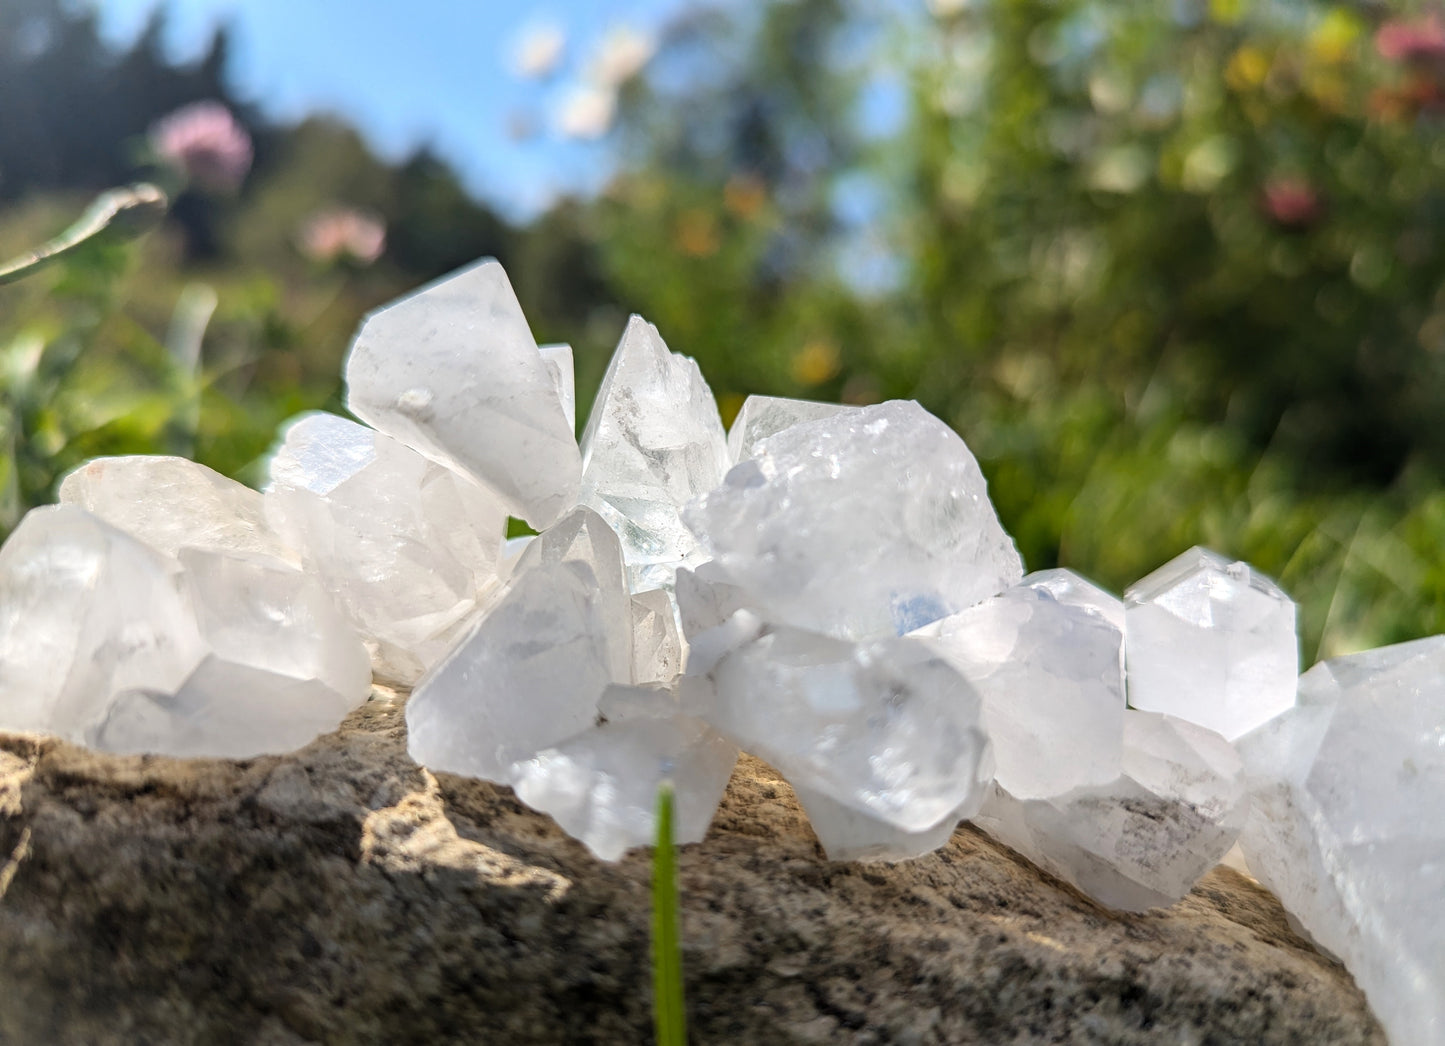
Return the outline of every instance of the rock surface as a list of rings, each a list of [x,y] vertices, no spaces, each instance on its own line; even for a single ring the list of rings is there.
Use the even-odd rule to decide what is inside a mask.
[[[650,1041],[647,852],[605,866],[503,788],[420,769],[407,758],[400,702],[381,691],[333,733],[293,755],[238,762],[107,756],[31,735],[0,735],[0,1043],[529,1043]],[[1216,869],[1179,905],[1156,915],[1118,916],[1094,905],[967,826],[929,857],[897,866],[826,863],[787,786],[760,762],[740,763],[707,841],[680,852],[685,974],[692,1043],[1384,1043],[1349,976],[1291,932],[1277,903],[1238,873]]]

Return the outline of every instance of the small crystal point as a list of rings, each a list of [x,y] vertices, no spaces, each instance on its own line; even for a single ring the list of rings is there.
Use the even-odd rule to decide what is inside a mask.
[[[794,786],[795,793],[829,860],[868,862],[896,862],[920,857],[939,849],[948,843],[960,822],[974,815],[987,792],[981,788],[973,801],[946,816],[935,826],[919,831],[906,831],[874,816],[838,802],[828,796],[805,787]]]
[[[711,554],[719,576],[743,591],[747,603],[768,619],[844,639],[873,639],[903,634],[996,594],[1022,578],[1022,561],[987,500],[985,480],[968,448],[954,432],[915,403],[894,401],[792,426],[761,442],[755,457],[732,468],[722,485],[691,503],[683,516]]]
[[[569,426],[575,433],[576,425],[576,403],[574,361],[573,350],[569,344],[561,343],[539,346],[539,351],[556,387]]]
[[[615,686],[607,688],[599,704],[603,721],[510,767],[508,779],[523,802],[552,816],[565,831],[582,841],[601,860],[616,861],[630,848],[656,842],[656,794],[663,781],[671,781],[675,792],[674,837],[679,844],[702,841],[730,777],[738,751],[700,720],[683,714],[667,689]]]
[[[732,647],[711,669],[707,684],[688,688],[686,703],[737,745],[771,763],[788,781],[912,833],[927,830],[982,792],[993,772],[978,696],[956,670],[919,640],[905,638],[860,645],[781,626],[765,626],[755,638]]]
[[[625,657],[630,658],[630,609],[623,619],[608,616],[596,575],[585,561],[561,560],[518,571],[505,595],[479,620],[473,631],[417,684],[406,710],[410,753],[418,764],[506,783],[512,764],[558,744],[594,724],[599,696],[613,681],[618,649],[625,643]]]
[[[1216,731],[1231,741],[1294,705],[1299,660],[1295,604],[1271,580],[1242,563],[1234,563],[1204,548],[1193,548],[1163,566],[1126,591],[1128,698],[1132,707],[1174,715]]]
[[[496,494],[469,478],[419,454],[382,433],[334,415],[312,412],[290,422],[270,463],[271,480],[265,496],[265,509],[277,532],[300,550],[307,569],[318,575],[370,645],[378,678],[408,686],[452,647],[498,583],[498,557],[507,514]]]
[[[1122,772],[1114,782],[1078,788],[1048,799],[1017,799],[996,783],[974,822],[988,833],[1103,904],[1132,912],[1167,906],[1182,898],[1232,848],[1249,808],[1240,761],[1223,737],[1183,720],[1130,709],[1125,711]]]
[[[261,554],[294,561],[295,554],[272,529],[265,518],[261,494],[204,466],[184,458],[154,455],[95,458],[66,475],[59,489],[59,502],[78,506],[166,554],[173,555],[185,547]]]
[[[637,684],[667,684],[682,671],[682,646],[678,630],[676,609],[669,592],[659,589],[639,593],[632,598],[633,682]]]
[[[1248,776],[1252,805],[1240,842],[1251,870],[1276,895],[1311,938],[1343,962],[1365,994],[1393,1043],[1434,1043],[1445,1035],[1445,756],[1445,635],[1320,662],[1300,678],[1297,705],[1236,742]]]
[[[1053,573],[1043,578],[1031,577],[1012,589],[915,632],[946,657],[983,698],[987,728],[994,747],[998,784],[1017,799],[1046,798],[1115,779],[1120,773],[1125,703],[1121,661],[1123,634],[1114,622],[1123,616],[1117,601],[1080,578]],[[1054,591],[1061,588],[1070,602],[1063,602]]]
[[[711,393],[694,360],[670,352],[655,328],[638,316],[632,316],[609,366],[582,437],[583,473],[581,501],[601,514],[619,534],[634,591],[671,586],[676,566],[697,563],[697,541],[678,516],[687,501],[716,487],[728,467],[726,437]]]
[[[728,433],[728,448],[730,461],[734,464],[753,457],[763,440],[797,424],[826,418],[855,409],[847,405],[809,401],[779,397],[752,395],[745,400]]]
[[[349,407],[356,416],[427,456],[480,479],[503,499],[508,512],[539,528],[548,526],[577,502],[580,462],[573,427],[568,421],[556,380],[536,345],[504,270],[495,260],[487,260],[459,271],[368,315],[358,331],[345,364]]]

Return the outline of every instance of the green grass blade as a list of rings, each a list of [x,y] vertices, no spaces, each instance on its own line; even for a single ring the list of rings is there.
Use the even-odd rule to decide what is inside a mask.
[[[95,198],[76,222],[50,241],[20,256],[0,265],[0,285],[16,282],[104,236],[120,239],[129,239],[149,229],[163,218],[169,206],[169,200],[159,188],[148,183],[138,183],[131,186],[105,191]]]
[[[659,791],[657,806],[657,837],[653,863],[652,955],[653,964],[655,1040],[658,1046],[686,1046],[686,1037],[680,939],[680,916],[673,837],[674,792],[670,783],[664,783]]]

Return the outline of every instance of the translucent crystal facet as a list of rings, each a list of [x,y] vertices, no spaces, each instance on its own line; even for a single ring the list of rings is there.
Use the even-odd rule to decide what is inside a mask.
[[[753,618],[754,637],[730,649],[711,667],[705,682],[690,661],[685,704],[740,747],[768,761],[791,782],[913,833],[931,828],[983,790],[993,772],[977,694],[949,664],[918,640],[902,639],[856,644],[781,626],[766,626]],[[750,617],[744,610],[733,620],[747,622]]]
[[[713,556],[719,575],[741,590],[763,618],[850,640],[900,635],[992,596],[1021,579],[1021,559],[986,498],[986,483],[970,451],[954,432],[915,403],[895,401],[793,426],[761,442],[754,458],[732,468],[722,485],[688,505],[684,518]]]
[[[752,395],[745,400],[728,433],[728,448],[730,461],[734,464],[753,457],[761,441],[796,424],[827,418],[854,409],[846,405],[801,400],[778,397]]]
[[[539,351],[557,390],[569,426],[575,433],[576,425],[576,400],[573,350],[569,344],[549,344],[539,346]]]
[[[377,431],[333,415],[314,412],[291,421],[271,462],[265,509],[276,530],[301,551],[306,567],[322,580],[372,648],[377,675],[387,681],[410,685],[454,644],[498,580],[498,557],[507,514],[498,497],[471,479],[426,458]]]
[[[1165,565],[1126,591],[1128,696],[1131,707],[1167,713],[1203,725],[1233,740],[1287,709],[1294,703],[1299,660],[1295,604],[1271,581],[1242,562],[1232,562],[1206,549],[1194,548]]]
[[[1312,938],[1343,961],[1365,993],[1393,1043],[1431,1043],[1445,1040],[1445,765],[1445,637],[1437,636],[1319,663],[1300,679],[1298,705],[1237,741],[1248,775],[1253,806],[1240,842],[1252,872],[1275,893]]]
[[[628,325],[606,373],[582,439],[583,469],[582,502],[600,513],[619,534],[634,591],[671,585],[676,566],[696,562],[696,539],[679,519],[679,511],[689,500],[717,486],[728,466],[726,437],[711,393],[694,360],[669,352],[655,328],[636,315]]]
[[[649,590],[632,597],[633,681],[638,684],[668,683],[682,671],[682,650],[675,610],[669,593],[663,590]]]
[[[594,724],[599,698],[609,684],[621,681],[613,674],[619,648],[630,658],[630,607],[622,620],[608,616],[595,573],[585,561],[565,559],[517,571],[506,594],[483,616],[473,631],[417,684],[406,711],[411,757],[428,767],[506,782],[511,764],[564,741]]]
[[[601,722],[512,766],[508,777],[521,801],[552,816],[565,831],[584,842],[601,860],[616,860],[631,847],[653,844],[656,836],[656,797],[663,780],[670,781],[675,791],[674,836],[676,843],[701,842],[730,777],[738,751],[698,718],[680,714],[675,697],[665,689],[611,686],[599,702]]]
[[[31,511],[0,552],[0,728],[44,730],[105,750],[188,756],[248,756],[289,750],[332,728],[369,693],[371,677],[365,648],[316,581],[279,559],[186,547],[177,558],[164,555],[73,505]]]
[[[1249,804],[1240,761],[1224,738],[1184,720],[1128,709],[1124,718],[1122,773],[1111,783],[1081,787],[1048,799],[1017,799],[996,783],[974,823],[1043,868],[1069,882],[1105,905],[1133,911],[1168,905],[1180,899],[1226,854],[1240,833]]]
[[[1111,782],[1120,773],[1125,701],[1121,664],[1122,632],[1115,620],[1122,616],[1117,600],[1065,572],[1051,572],[919,630],[983,698],[987,728],[994,747],[998,784],[1019,799],[1046,798],[1075,788]]]
[[[498,263],[490,259],[461,270],[370,314],[359,328],[346,363],[349,408],[361,419],[424,454],[476,477],[500,495],[509,514],[544,528],[576,503],[581,468],[573,427],[568,421],[557,384],[533,337],[506,275]]]
[[[265,518],[261,494],[198,463],[179,457],[138,455],[96,458],[73,471],[63,480],[58,495],[61,503],[76,505],[170,556],[184,547],[262,554],[292,560],[296,554],[275,534]]]

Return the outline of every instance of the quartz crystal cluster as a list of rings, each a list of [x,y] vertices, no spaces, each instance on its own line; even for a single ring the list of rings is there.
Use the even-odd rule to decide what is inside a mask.
[[[978,462],[957,434],[914,402],[840,406],[752,396],[726,432],[702,373],[639,316],[629,321],[579,440],[570,348],[537,345],[502,267],[486,260],[373,313],[362,323],[345,366],[351,419],[307,414],[284,427],[260,493],[174,457],[97,459],[65,479],[57,506],[34,510],[0,549],[0,728],[50,731],[108,751],[233,756],[290,749],[335,726],[376,681],[412,689],[406,712],[411,754],[426,767],[503,782],[606,860],[652,840],[657,787],[673,782],[680,841],[702,839],[741,749],[767,760],[792,783],[826,853],[835,859],[902,860],[941,847],[965,818],[1103,904],[1136,911],[1177,901],[1235,842],[1308,933],[1350,966],[1397,1043],[1445,1041],[1445,636],[1329,662],[1299,677],[1294,603],[1267,577],[1204,549],[1191,549],[1116,597],[1066,569],[1028,573],[994,512]],[[535,535],[507,540],[509,518],[528,522]]]

